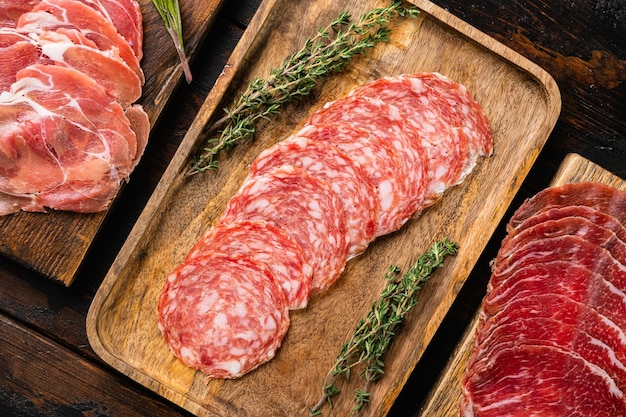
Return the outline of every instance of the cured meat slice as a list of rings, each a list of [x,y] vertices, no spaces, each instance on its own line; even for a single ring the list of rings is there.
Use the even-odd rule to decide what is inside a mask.
[[[482,351],[489,348],[489,340],[492,340],[491,334],[501,327],[505,327],[510,329],[524,321],[554,320],[565,326],[574,326],[608,346],[622,363],[626,363],[626,335],[623,330],[612,321],[587,305],[560,294],[525,294],[513,300],[507,304],[496,314],[485,319],[485,314],[481,311],[480,331],[477,333],[475,343],[476,349],[472,352],[472,356],[469,361],[470,364],[482,356]]]
[[[586,218],[580,217],[566,217],[558,219],[545,221],[524,229],[519,229],[516,233],[508,235],[503,241],[499,252],[498,257],[502,258],[506,258],[519,248],[528,242],[545,238],[551,238],[568,235],[579,236],[592,243],[606,249],[621,264],[626,265],[626,243],[618,238],[616,234],[611,230],[596,224]]]
[[[28,37],[10,28],[2,28],[0,31],[0,91],[8,91],[10,87],[16,80],[16,75],[18,71],[31,64],[36,63],[40,60],[40,54],[36,43]]]
[[[607,250],[578,236],[565,235],[552,238],[548,238],[532,241],[520,247],[510,256],[503,260],[496,258],[490,285],[494,289],[515,270],[527,265],[538,262],[546,262],[560,260],[573,262],[588,269],[600,273],[620,291],[626,292],[626,267],[618,262]]]
[[[490,357],[490,361],[483,366],[477,368],[462,385],[464,394],[461,405],[461,415],[486,417],[495,416],[552,416],[593,417],[626,415],[626,400],[623,393],[607,373],[599,367],[585,360],[580,355],[551,346],[523,345],[498,350]]]
[[[312,286],[312,293],[326,289],[334,283],[345,267],[348,247],[343,207],[338,197],[327,183],[312,176],[302,169],[291,166],[285,166],[276,169],[268,174],[252,177],[245,181],[238,193],[230,199],[221,218],[217,224],[224,224],[244,220],[263,220],[286,231],[302,248],[306,259],[313,269]]]
[[[130,46],[139,60],[143,58],[143,30],[142,25],[143,21],[139,3],[135,0],[80,0],[80,1],[98,11],[110,21],[114,25]]]
[[[24,13],[17,22],[17,29],[24,32],[37,34],[45,30],[54,31],[60,28],[67,29],[75,29],[82,33],[85,37],[95,43],[100,50],[120,57],[136,74],[143,84],[144,76],[139,64],[139,60],[126,40],[118,33],[117,28],[99,12],[77,0],[43,0],[34,7],[32,12]]]
[[[481,369],[499,350],[517,346],[529,345],[546,346],[551,346],[575,353],[588,362],[604,369],[615,382],[619,389],[623,391],[626,387],[626,359],[623,355],[617,356],[620,352],[616,352],[601,339],[594,337],[582,330],[577,325],[565,324],[556,320],[544,318],[534,318],[530,319],[523,319],[516,323],[511,323],[497,326],[487,339],[483,340],[479,346],[477,360],[472,363],[472,369]]]
[[[571,206],[584,206],[592,208],[605,213],[614,217],[623,225],[626,225],[626,192],[620,191],[614,188],[601,183],[589,182],[584,182],[580,183],[572,183],[557,187],[551,187],[541,191],[521,205],[513,215],[507,227],[508,230],[512,231],[528,218],[548,209]]]
[[[0,99],[0,127],[3,132],[0,142],[0,199],[8,198],[11,202],[2,204],[7,215],[7,206],[14,212],[20,209],[27,211],[43,211],[45,207],[82,212],[100,211],[107,207],[119,188],[120,182],[127,179],[138,151],[136,136],[121,106],[113,101],[95,81],[79,72],[68,68],[46,65],[32,65],[18,73],[18,80],[12,87],[11,91],[3,93]],[[21,205],[15,206],[17,200]]]
[[[463,123],[468,119],[458,117],[455,110],[445,97],[436,89],[423,82],[421,78],[430,76],[430,74],[419,73],[382,78],[357,88],[352,94],[381,99],[385,102],[398,108],[402,114],[418,134],[428,156],[429,164],[429,184],[426,194],[426,204],[430,204],[440,197],[448,187],[460,183],[475,165],[478,157],[477,149],[473,146],[471,154],[468,142],[468,138]],[[454,85],[450,83],[448,87]]]
[[[619,239],[626,242],[626,226],[622,224],[613,216],[590,207],[586,206],[567,206],[563,207],[556,207],[544,210],[536,214],[529,217],[519,224],[515,229],[510,231],[508,236],[514,235],[525,229],[530,228],[543,222],[553,220],[558,220],[567,217],[578,217],[586,219],[598,226],[606,228],[614,232]]]
[[[378,209],[378,203],[373,186],[363,170],[358,166],[342,151],[325,141],[315,141],[305,137],[293,136],[263,151],[252,163],[249,168],[249,176],[262,175],[277,167],[285,165],[292,165],[303,169],[310,174],[327,182],[339,197],[343,205],[346,221],[346,228],[349,242],[348,259],[362,253],[373,238],[375,232]]]
[[[403,164],[399,157],[387,142],[377,137],[372,136],[367,130],[345,124],[341,125],[305,125],[296,135],[319,141],[326,141],[346,153],[358,167],[362,168],[374,187],[378,201],[378,215],[374,237],[382,236],[400,228],[408,219],[406,215],[408,195],[407,182],[403,180],[406,176]]]
[[[453,125],[462,126],[468,136],[468,142],[471,153],[475,152],[483,156],[490,156],[493,152],[493,141],[487,117],[484,113],[482,108],[472,96],[464,85],[455,82],[441,74],[434,72],[419,74],[420,81],[439,92],[450,105],[452,110],[448,116],[457,120]]]
[[[15,27],[18,19],[23,14],[31,10],[40,0],[0,0],[0,26],[4,28],[9,27]]]
[[[306,261],[301,247],[284,231],[264,221],[243,221],[218,225],[207,230],[190,252],[185,261],[203,256],[207,252],[214,251],[245,256],[268,266],[273,275],[276,282],[284,291],[288,308],[293,309],[298,309],[306,307],[310,295],[312,275],[312,268]]]
[[[58,65],[64,65],[82,72],[92,78],[105,88],[108,94],[115,98],[125,108],[140,98],[142,91],[142,82],[135,72],[120,58],[111,55],[89,46],[76,44],[66,35],[58,32],[44,31],[38,36],[38,41],[43,57]]]
[[[417,134],[411,126],[405,119],[397,107],[386,104],[382,100],[361,96],[348,96],[348,97],[329,103],[311,115],[308,121],[309,125],[346,124],[353,126],[366,126],[371,136],[377,137],[389,143],[394,151],[400,156],[404,166],[406,176],[401,178],[406,181],[407,199],[404,209],[404,217],[408,219],[420,213],[424,207],[425,196],[428,185],[428,159],[424,148]]]
[[[263,264],[244,256],[212,252],[183,263],[168,276],[158,302],[158,326],[173,353],[186,365],[200,370],[209,378],[236,378],[254,369],[274,357],[289,326],[289,315],[283,292],[274,281],[270,270]]]
[[[621,328],[626,330],[626,294],[616,288],[601,275],[570,261],[554,261],[543,263],[534,263],[517,269],[508,277],[490,291],[483,301],[482,310],[486,317],[494,315],[518,297],[535,294],[562,294],[575,301],[583,303],[594,309],[614,322]]]

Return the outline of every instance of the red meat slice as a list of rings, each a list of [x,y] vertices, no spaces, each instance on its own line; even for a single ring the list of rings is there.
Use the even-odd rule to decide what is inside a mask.
[[[319,141],[326,141],[346,153],[358,167],[362,168],[374,187],[378,201],[378,215],[374,237],[382,236],[400,228],[407,220],[408,183],[404,180],[406,175],[402,161],[387,142],[373,135],[367,130],[345,124],[343,125],[307,125],[297,132],[296,135]]]
[[[386,141],[401,158],[404,165],[405,176],[400,179],[406,182],[407,198],[404,209],[404,217],[408,219],[420,213],[424,207],[425,196],[428,185],[428,159],[426,152],[418,135],[397,107],[386,104],[382,100],[361,96],[348,96],[348,97],[329,103],[311,115],[307,123],[314,126],[331,124],[346,125],[358,127],[366,127],[370,135]]]
[[[558,219],[545,221],[524,229],[519,229],[514,233],[508,235],[503,241],[497,257],[504,259],[508,257],[516,250],[529,242],[545,238],[554,238],[567,235],[578,236],[609,251],[614,258],[623,265],[626,265],[626,243],[618,238],[616,234],[609,229],[596,224],[586,218],[580,217],[566,217]]]
[[[304,137],[292,136],[263,151],[252,163],[249,168],[249,176],[255,176],[264,174],[277,167],[285,165],[292,165],[303,169],[310,174],[327,182],[339,197],[343,205],[346,222],[346,229],[349,242],[348,259],[362,253],[374,236],[378,210],[378,203],[373,186],[363,170],[352,161],[345,153],[329,143],[324,141],[316,141]]]
[[[491,334],[503,326],[510,328],[525,320],[554,320],[561,323],[565,326],[574,326],[596,339],[600,340],[610,348],[621,362],[626,363],[626,335],[623,330],[612,321],[587,305],[560,294],[555,293],[551,294],[528,294],[522,295],[508,303],[495,315],[488,317],[481,311],[479,330],[476,336],[475,345],[480,347],[473,351],[469,364],[481,357],[481,350],[488,347]]]
[[[541,191],[521,205],[509,221],[508,230],[512,231],[527,219],[541,212],[555,208],[571,206],[584,206],[592,208],[605,213],[614,217],[623,225],[626,225],[626,193],[604,184],[592,182],[585,182],[581,183],[572,183],[557,187],[551,187]]]
[[[551,238],[546,238],[532,241],[518,248],[515,252],[505,259],[496,258],[493,266],[494,270],[491,278],[490,287],[495,288],[515,270],[532,263],[560,260],[573,262],[592,271],[600,273],[620,291],[626,292],[626,267],[618,262],[609,251],[578,236],[567,235]]]
[[[68,68],[45,65],[33,65],[21,71],[10,93],[4,93],[0,108],[0,124],[3,134],[0,143],[0,199],[9,201],[1,204],[4,214],[20,210],[33,211],[43,211],[45,207],[82,212],[100,211],[106,208],[118,190],[120,182],[127,179],[138,151],[137,139],[121,106],[113,101],[95,81],[79,72]]]
[[[0,0],[0,26],[4,28],[7,27],[15,27],[18,19],[23,14],[31,10],[41,0]]]
[[[187,257],[186,261],[203,256],[207,252],[214,251],[245,256],[268,266],[276,282],[284,291],[288,308],[293,309],[298,309],[306,307],[310,293],[312,274],[312,268],[306,261],[301,247],[284,231],[264,221],[242,221],[228,224],[224,224],[208,229],[192,249]]]
[[[456,112],[443,94],[422,81],[422,77],[429,77],[430,74],[419,73],[382,78],[357,88],[352,94],[382,99],[385,103],[396,106],[418,134],[428,156],[429,162],[429,185],[426,195],[426,204],[430,204],[440,197],[447,188],[461,182],[464,178],[475,166],[478,156],[477,152],[470,153],[467,134],[463,128],[467,119],[456,117]],[[451,88],[455,84],[451,83],[446,87]]]
[[[38,46],[34,41],[27,36],[16,31],[10,28],[2,28],[0,31],[0,91],[8,91],[10,87],[16,80],[16,75],[18,71],[29,65],[39,62],[41,58]]]
[[[312,293],[323,290],[331,286],[343,271],[346,261],[348,248],[344,212],[340,200],[327,183],[310,175],[303,170],[292,166],[284,166],[264,175],[249,178],[242,186],[239,192],[230,199],[218,224],[224,224],[244,220],[263,220],[286,231],[302,248],[306,259],[313,269]]]
[[[139,60],[126,40],[118,32],[116,27],[99,12],[77,0],[43,0],[34,7],[33,11],[23,14],[18,21],[17,29],[24,32],[38,34],[45,30],[52,31],[60,29],[76,29],[98,46],[98,49],[120,57],[136,74],[143,85],[144,76],[139,64]]]
[[[64,65],[75,69],[92,78],[105,88],[108,94],[115,98],[125,108],[140,98],[142,91],[142,82],[135,72],[121,59],[92,47],[84,45],[77,45],[66,35],[56,32],[44,31],[37,38],[44,59],[49,60],[58,65]]]
[[[561,416],[584,417],[617,416],[626,415],[626,400],[623,393],[605,371],[576,354],[562,349],[550,346],[524,345],[499,350],[490,356],[490,361],[483,366],[477,367],[462,384],[464,394],[461,405],[461,415],[466,416],[496,417],[507,416]]]
[[[606,228],[614,232],[619,239],[626,242],[626,226],[622,224],[613,216],[590,207],[586,206],[566,206],[564,207],[555,207],[541,211],[527,218],[514,229],[509,231],[509,235],[514,235],[525,229],[530,228],[542,222],[561,219],[565,217],[578,217],[586,219],[598,226]]]
[[[173,353],[186,365],[200,370],[209,378],[236,378],[254,369],[274,357],[289,326],[289,315],[283,292],[274,281],[270,270],[263,264],[243,256],[213,252],[183,263],[168,276],[158,302],[158,326]]]
[[[626,294],[616,288],[601,275],[570,261],[557,261],[530,264],[517,269],[504,279],[500,281],[499,285],[492,288],[483,301],[482,309],[484,316],[489,317],[495,314],[517,298],[535,294],[559,294],[564,295],[575,301],[585,304],[594,309],[617,324],[621,328],[626,330]]]
[[[80,0],[80,1],[98,11],[114,25],[130,46],[139,60],[143,58],[143,37],[142,16],[139,4],[136,0]]]
[[[485,367],[487,362],[500,350],[518,346],[530,345],[545,346],[551,346],[575,353],[588,362],[605,370],[622,392],[626,387],[626,359],[623,355],[617,356],[620,352],[616,352],[600,338],[595,337],[580,329],[577,325],[565,324],[559,321],[552,319],[532,317],[520,320],[515,323],[510,323],[497,326],[490,334],[488,338],[481,341],[476,358],[468,372]]]

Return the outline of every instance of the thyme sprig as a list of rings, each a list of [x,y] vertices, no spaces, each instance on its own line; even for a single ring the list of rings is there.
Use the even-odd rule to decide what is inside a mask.
[[[220,167],[216,158],[220,151],[229,149],[241,141],[253,139],[256,132],[256,124],[261,120],[268,120],[279,112],[282,105],[309,94],[322,78],[345,68],[354,56],[361,54],[379,43],[389,39],[390,29],[386,26],[394,16],[417,16],[418,10],[414,7],[407,8],[401,2],[394,0],[388,7],[376,8],[362,15],[357,23],[350,23],[351,15],[344,11],[326,27],[319,28],[315,36],[307,40],[301,49],[285,60],[280,68],[273,69],[267,79],[257,77],[252,80],[245,91],[239,95],[230,108],[224,109],[225,115],[207,129],[210,135],[219,131],[219,135],[210,137],[200,154],[196,157],[188,171],[189,175]]]
[[[166,30],[173,40],[179,59],[182,65],[184,74],[187,82],[190,83],[192,80],[192,75],[188,60],[184,50],[183,33],[181,14],[178,0],[151,0],[164,22]]]
[[[456,255],[458,248],[457,244],[446,238],[435,243],[428,252],[421,255],[400,279],[400,268],[394,265],[390,266],[385,277],[388,283],[365,317],[360,319],[350,339],[342,345],[340,352],[322,384],[322,396],[316,404],[309,409],[309,417],[320,416],[322,407],[327,404],[332,408],[332,399],[340,393],[338,386],[338,378],[342,376],[348,379],[356,367],[362,368],[361,375],[365,382],[363,388],[355,393],[355,405],[352,410],[353,416],[358,416],[362,409],[367,406],[370,400],[369,385],[384,375],[384,363],[382,359],[406,315],[416,305],[418,292],[436,268],[443,266],[444,258],[449,255]]]

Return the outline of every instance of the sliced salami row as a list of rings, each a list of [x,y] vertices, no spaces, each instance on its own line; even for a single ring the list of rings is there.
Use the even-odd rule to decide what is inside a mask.
[[[526,416],[531,415],[554,416],[626,416],[626,239],[626,193],[599,183],[585,182],[546,189],[524,203],[514,214],[508,225],[508,232],[494,261],[487,294],[482,303],[475,343],[462,383],[461,416]]]
[[[133,103],[141,97],[144,78],[140,63],[143,53],[142,15],[137,0],[27,0],[21,2],[0,0],[0,132],[0,215],[23,211],[67,210],[79,212],[94,212],[106,209],[139,161],[147,142],[150,129],[148,117],[141,106]]]
[[[238,192],[229,200],[223,213],[192,249],[186,260],[169,276],[159,302],[159,326],[175,355],[188,365],[201,370],[210,378],[234,378],[272,358],[276,349],[261,349],[253,353],[234,348],[267,336],[267,328],[255,328],[260,324],[250,318],[261,301],[246,299],[259,297],[276,303],[271,327],[278,323],[283,311],[305,308],[310,297],[331,287],[341,275],[348,260],[362,253],[375,238],[396,230],[439,198],[446,188],[459,183],[473,169],[479,155],[489,156],[493,149],[489,126],[481,108],[463,87],[440,74],[422,73],[384,78],[360,87],[347,96],[327,104],[312,114],[306,124],[291,136],[263,151],[250,165],[248,175]],[[261,280],[258,271],[237,272],[232,270],[237,262],[224,263],[216,272],[199,267],[198,263],[214,264],[216,258],[245,258],[268,266],[272,279],[263,281],[267,291],[241,293],[240,308],[223,309],[221,317],[230,329],[219,347],[213,340],[214,303],[233,292],[212,284],[215,274],[239,275],[241,282]],[[204,296],[212,299],[201,309],[179,309],[177,305],[198,297],[198,282],[204,282]],[[275,345],[280,345],[284,331],[273,333]],[[280,288],[285,297],[268,297]]]

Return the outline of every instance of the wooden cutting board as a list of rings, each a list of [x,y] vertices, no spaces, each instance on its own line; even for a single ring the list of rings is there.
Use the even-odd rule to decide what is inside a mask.
[[[435,387],[427,399],[420,413],[424,417],[449,417],[458,415],[458,410],[461,394],[460,385],[471,352],[477,328],[477,313],[454,352],[446,368],[440,377]],[[551,182],[553,186],[586,181],[594,181],[604,183],[626,192],[626,180],[619,178],[608,171],[577,154],[568,154]]]
[[[0,217],[0,253],[44,275],[65,285],[71,284],[95,236],[103,223],[106,213],[84,214],[51,211],[47,213],[20,213]],[[181,79],[182,69],[172,42],[157,11],[150,0],[138,0],[143,14],[144,36],[144,56],[141,63],[146,78],[142,96],[139,101],[146,111],[152,124],[155,124],[173,91]],[[221,5],[224,0],[204,0],[201,8],[191,0],[180,0],[181,13],[185,32],[185,46],[190,58],[194,55]]]
[[[87,331],[93,350],[116,369],[195,414],[206,416],[303,416],[319,398],[322,381],[343,343],[385,285],[384,274],[391,263],[404,269],[437,240],[447,236],[460,244],[459,254],[437,271],[422,291],[420,299],[387,353],[385,376],[372,386],[372,400],[364,415],[385,415],[429,342],[524,179],[557,120],[560,109],[560,96],[554,80],[539,67],[426,0],[414,0],[422,12],[418,18],[393,20],[390,41],[377,47],[365,57],[354,59],[348,69],[320,84],[311,97],[285,109],[280,115],[261,128],[254,143],[243,143],[222,158],[220,171],[185,177],[190,158],[205,138],[204,129],[254,76],[265,77],[322,27],[347,10],[356,18],[372,8],[387,5],[388,1],[320,0],[311,1],[265,0],[260,7],[190,129],[96,295],[88,314]],[[178,362],[170,353],[157,328],[156,303],[167,274],[182,260],[191,246],[220,213],[247,173],[247,164],[263,149],[294,132],[311,112],[331,100],[341,97],[358,84],[383,76],[418,71],[438,71],[466,85],[485,110],[494,132],[495,156],[482,160],[463,184],[448,191],[440,201],[397,232],[375,241],[364,254],[350,261],[343,275],[331,289],[312,299],[306,310],[293,312],[289,331],[275,359],[237,380],[209,380]],[[325,415],[349,416],[353,390],[361,387],[357,376]]]

